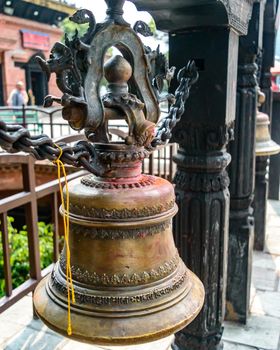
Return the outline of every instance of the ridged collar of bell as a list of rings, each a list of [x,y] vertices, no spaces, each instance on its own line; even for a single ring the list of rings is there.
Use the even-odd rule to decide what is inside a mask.
[[[62,104],[62,115],[73,129],[79,131],[84,129],[88,141],[92,166],[91,172],[100,176],[123,163],[129,163],[136,158],[141,160],[157,147],[164,144],[170,139],[172,130],[183,114],[185,102],[188,97],[191,85],[195,83],[198,77],[194,62],[189,62],[177,73],[178,87],[174,95],[164,92],[164,83],[169,84],[175,73],[175,67],[169,68],[165,57],[158,48],[154,50],[142,43],[141,36],[149,36],[154,35],[147,24],[138,20],[132,28],[123,18],[123,10],[124,0],[107,0],[107,16],[103,23],[96,23],[94,16],[91,11],[84,9],[79,10],[69,19],[78,24],[88,23],[88,30],[83,36],[79,36],[78,30],[72,38],[65,34],[64,43],[55,43],[51,51],[50,58],[45,61],[41,57],[37,57],[39,63],[48,76],[55,72],[57,84],[62,93],[61,97],[50,96],[45,97],[45,106],[51,106],[54,102]],[[124,120],[127,124],[127,132],[113,130],[108,127],[110,120]],[[166,117],[159,122],[161,114],[159,104],[166,100],[171,106],[170,110]],[[109,47],[115,47],[122,53],[103,63]],[[108,83],[106,93],[102,98],[99,92],[106,79]],[[112,135],[115,131],[121,142],[112,142]]]

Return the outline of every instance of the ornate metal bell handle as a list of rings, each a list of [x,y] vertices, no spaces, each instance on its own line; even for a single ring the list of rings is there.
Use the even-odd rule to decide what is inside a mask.
[[[47,135],[31,136],[29,131],[20,125],[8,125],[4,122],[0,120],[0,146],[7,151],[11,153],[16,153],[22,151],[32,154],[36,159],[40,160],[47,159],[51,161],[55,160],[59,156],[60,151],[55,144]],[[198,74],[194,62],[187,63],[187,66],[180,70],[177,76],[179,82],[179,86],[175,93],[175,103],[172,105],[168,114],[159,125],[156,137],[152,141],[149,151],[151,151],[159,145],[165,144],[171,136],[172,130],[179,121],[185,110],[185,103],[189,95],[191,86],[198,80]],[[62,149],[63,153],[61,158],[62,162],[77,167],[83,167],[90,172],[99,176],[101,174],[94,165],[94,148],[91,143],[84,141],[80,141],[73,147],[64,143],[59,145]]]

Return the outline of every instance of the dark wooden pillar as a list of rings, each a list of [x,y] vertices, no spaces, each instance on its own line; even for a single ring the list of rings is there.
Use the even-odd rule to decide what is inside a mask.
[[[270,70],[274,65],[275,53],[276,37],[277,27],[276,29],[278,6],[279,0],[266,0],[266,3],[264,17],[263,43],[263,52],[261,62],[260,87],[262,91],[266,96],[266,100],[260,109],[262,112],[267,113],[271,118],[272,114],[272,100],[273,98],[271,88],[271,74]]]
[[[267,0],[265,8],[263,39],[263,52],[260,63],[261,65],[260,86],[261,90],[265,93],[266,97],[265,103],[260,107],[261,111],[269,115],[270,119],[272,116],[272,102],[271,79],[271,75],[270,70],[274,65],[276,30],[276,26],[277,8],[278,0]],[[254,209],[255,227],[255,231],[254,248],[257,250],[263,250],[265,242],[266,222],[267,203],[268,193],[268,172],[269,156],[263,156],[261,157],[256,157],[256,167],[255,190],[255,197],[253,205]]]
[[[254,3],[253,15],[249,25],[248,35],[241,37],[239,43],[238,74],[236,116],[234,134],[234,141],[229,144],[229,151],[232,156],[232,160],[229,167],[230,187],[230,197],[229,243],[228,260],[228,273],[226,313],[226,319],[246,323],[249,308],[251,277],[254,224],[253,210],[251,206],[253,200],[255,173],[255,133],[257,102],[257,71],[258,67],[256,62],[262,46],[264,1]]]
[[[253,1],[247,0],[210,0],[206,2],[202,0],[178,0],[173,2],[141,0],[133,0],[139,9],[150,11],[159,28],[170,32],[169,48],[170,64],[181,68],[190,59],[194,59],[199,69],[200,77],[198,82],[192,89],[185,113],[173,134],[173,140],[179,144],[180,148],[175,158],[178,168],[174,181],[179,212],[174,222],[174,231],[176,243],[182,257],[190,269],[199,276],[203,283],[206,291],[205,304],[199,316],[186,328],[176,335],[176,345],[181,350],[193,349],[210,350],[219,348],[222,334],[225,306],[229,211],[229,180],[226,168],[231,158],[226,148],[228,143],[233,137],[235,113],[238,50],[239,34],[246,34]]]
[[[227,271],[227,259],[229,208],[229,180],[226,168],[230,161],[230,156],[226,150],[226,146],[233,137],[233,125],[235,114],[235,94],[237,70],[238,35],[229,29],[225,28],[215,28],[208,32],[203,30],[175,35],[170,38],[170,58],[171,64],[180,65],[183,57],[179,58],[178,52],[183,48],[188,57],[199,57],[200,73],[200,79],[191,96],[187,112],[182,121],[174,133],[174,140],[179,143],[180,149],[174,159],[177,164],[177,170],[174,180],[179,212],[174,222],[174,230],[176,243],[185,262],[202,280],[206,291],[205,303],[202,311],[193,323],[177,335],[177,343],[180,349],[213,349],[218,348],[222,334],[222,325],[224,317],[225,292]],[[229,85],[233,90],[229,91]]]
[[[269,157],[265,156],[260,157],[256,157],[256,178],[255,176],[256,183],[255,196],[253,204],[255,221],[255,230],[254,249],[262,251],[264,248],[266,227],[266,214],[267,210],[268,186],[267,170]]]

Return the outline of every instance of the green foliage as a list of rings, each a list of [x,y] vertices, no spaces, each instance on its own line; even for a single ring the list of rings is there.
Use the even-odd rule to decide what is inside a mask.
[[[87,31],[89,25],[87,24],[89,23],[84,24],[80,24],[80,25],[73,22],[68,18],[66,18],[60,23],[60,27],[63,31],[63,36],[62,41],[64,41],[64,34],[67,34],[70,37],[68,38],[72,38],[75,33],[75,32],[77,29],[79,33],[79,37],[82,37]]]
[[[113,56],[113,47],[109,47],[107,50],[106,55],[109,59],[110,58]]]
[[[10,260],[12,271],[13,288],[15,288],[21,284],[29,278],[29,272],[30,268],[29,263],[28,238],[26,226],[25,226],[19,231],[13,227],[14,218],[8,216],[8,231],[10,254]],[[51,224],[46,224],[43,222],[38,222],[39,243],[40,249],[40,263],[42,269],[46,267],[52,263],[53,245],[53,228]],[[5,294],[4,270],[3,253],[3,248],[1,243],[0,246],[0,297]]]
[[[157,30],[155,21],[152,18],[148,24],[150,28],[152,33],[153,33],[153,37],[156,38],[154,39],[160,42],[165,42],[163,43],[168,44],[168,37],[167,33],[163,32]]]
[[[156,30],[157,32],[156,24],[154,20],[155,19],[151,19],[148,25],[149,25],[150,28],[152,33],[153,33],[154,36],[156,36]]]

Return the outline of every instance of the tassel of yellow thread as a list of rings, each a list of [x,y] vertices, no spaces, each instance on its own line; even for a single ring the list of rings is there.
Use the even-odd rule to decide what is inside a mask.
[[[72,279],[71,262],[70,256],[69,237],[69,194],[67,177],[66,172],[64,165],[60,159],[63,152],[60,146],[56,145],[56,146],[60,151],[58,158],[53,162],[57,164],[57,174],[59,183],[59,187],[61,199],[63,214],[64,234],[65,238],[66,258],[66,279],[67,287],[68,309],[68,322],[67,333],[69,336],[72,334],[71,313],[71,296],[72,298],[72,303],[75,303],[75,297],[73,283]],[[63,194],[63,190],[61,180],[61,169],[62,171],[65,183],[66,201],[65,200]],[[66,206],[65,203],[66,202]]]

